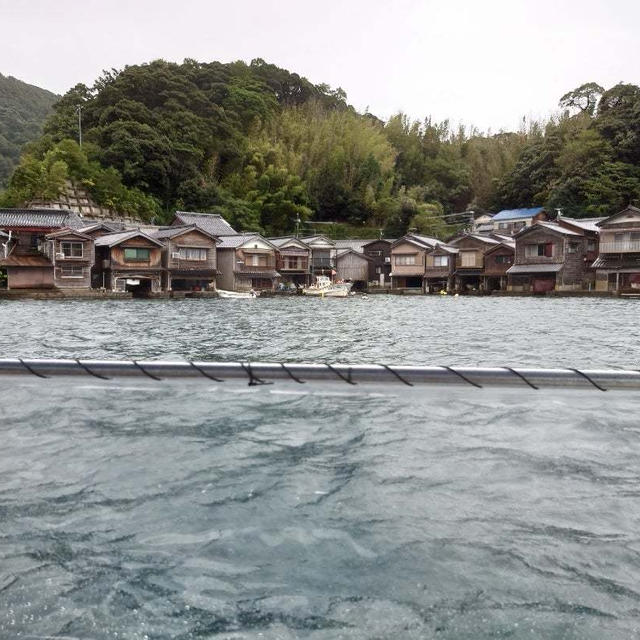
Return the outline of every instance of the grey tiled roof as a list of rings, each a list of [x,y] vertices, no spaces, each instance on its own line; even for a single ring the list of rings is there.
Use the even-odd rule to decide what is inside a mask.
[[[346,240],[334,240],[336,249],[340,250],[347,249],[351,249],[359,253],[363,253],[363,247],[368,244],[374,241],[370,239],[350,239]]]
[[[216,238],[210,233],[194,224],[194,225],[177,226],[160,228],[147,232],[153,237],[157,239],[163,239],[176,237],[189,231],[196,231],[204,235],[212,237],[215,241]]]
[[[563,267],[562,263],[550,263],[545,264],[520,264],[512,266],[505,272],[509,274],[534,273],[552,273],[559,272]]]
[[[106,234],[96,239],[95,242],[95,247],[104,246],[112,247],[128,239],[138,236],[142,236],[146,239],[151,241],[160,246],[163,244],[157,239],[139,230],[129,230],[110,234]]]
[[[240,246],[246,242],[254,236],[237,234],[232,236],[222,236],[220,239],[220,243],[218,246],[219,249],[236,248]]]
[[[222,216],[218,214],[191,212],[185,212],[179,211],[175,213],[175,220],[182,225],[196,225],[209,233],[213,235],[220,236],[236,235],[237,233],[231,226]]]
[[[0,209],[0,229],[7,228],[31,228],[36,227],[54,229],[67,227],[75,229],[82,227],[85,224],[78,214],[70,210],[52,209]]]

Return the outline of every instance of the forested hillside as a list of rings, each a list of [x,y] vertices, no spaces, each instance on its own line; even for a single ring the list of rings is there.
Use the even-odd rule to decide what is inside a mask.
[[[640,198],[640,87],[621,84],[606,91],[592,82],[561,97],[562,114],[545,123],[529,123],[519,131],[489,135],[428,120],[416,123],[400,113],[385,123],[370,113],[359,114],[348,104],[345,92],[306,79],[258,59],[249,64],[185,61],[181,64],[158,61],[103,74],[91,88],[78,84],[57,103],[41,138],[29,146],[1,199],[5,206],[14,206],[30,199],[53,197],[67,177],[85,185],[100,204],[158,221],[166,220],[176,208],[222,213],[236,228],[278,234],[293,231],[298,217],[305,222],[339,221],[347,233],[369,233],[379,228],[394,237],[411,228],[443,237],[454,229],[449,214],[471,208],[493,210],[509,207],[543,205],[563,208],[567,214],[581,216],[611,213]],[[76,107],[82,104],[83,146],[79,149]]]
[[[0,186],[4,186],[14,168],[18,163],[22,146],[27,142],[34,140],[41,135],[43,124],[46,118],[52,111],[52,106],[59,97],[48,91],[25,83],[13,77],[0,74]]]

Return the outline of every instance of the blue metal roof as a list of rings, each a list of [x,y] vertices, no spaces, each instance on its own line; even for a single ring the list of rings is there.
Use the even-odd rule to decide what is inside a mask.
[[[492,222],[497,221],[511,220],[515,219],[530,218],[538,214],[544,210],[543,206],[533,208],[524,208],[508,210],[503,210],[498,213],[492,218]]]

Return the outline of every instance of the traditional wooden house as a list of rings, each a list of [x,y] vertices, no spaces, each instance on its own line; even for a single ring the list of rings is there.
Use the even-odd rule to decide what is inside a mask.
[[[219,273],[217,269],[217,255],[216,246],[221,240],[194,224],[182,227],[174,226],[153,231],[150,235],[163,243],[162,258],[162,265],[164,269],[162,276],[162,289],[168,291],[202,291],[215,289],[216,278]]]
[[[229,223],[219,214],[177,211],[174,215],[171,225],[174,226],[196,225],[213,236],[217,237],[231,235],[237,235],[237,233]]]
[[[437,239],[415,234],[408,234],[391,244],[391,260],[392,268],[390,275],[392,288],[424,289],[424,284],[426,253],[432,250],[439,243]]]
[[[163,242],[139,230],[127,230],[99,237],[95,241],[95,267],[92,284],[94,288],[102,288],[114,291],[129,291],[138,297],[162,291],[162,260]]]
[[[54,288],[56,284],[53,262],[45,251],[47,235],[62,229],[75,229],[82,226],[82,221],[78,214],[71,211],[56,209],[0,209],[0,227],[7,235],[0,254],[0,268],[6,272],[8,289],[31,289]]]
[[[596,224],[600,230],[599,249],[599,255],[592,265],[596,272],[596,290],[623,293],[640,293],[640,208],[630,205],[624,210],[605,219]]]
[[[461,292],[483,290],[485,285],[484,272],[484,256],[487,251],[499,244],[499,241],[486,235],[471,233],[465,233],[449,241],[448,246],[455,247],[459,250],[456,258],[454,276],[454,289]]]
[[[43,251],[52,263],[53,269],[53,279],[54,287],[62,289],[91,289],[91,271],[94,264],[94,241],[92,237],[71,229],[63,229],[46,236]]]
[[[217,288],[225,290],[245,291],[254,290],[269,290],[274,289],[280,276],[276,269],[276,253],[279,248],[258,234],[237,234],[232,236],[224,236],[220,238],[220,243],[217,247],[218,265]]]
[[[371,283],[375,282],[380,286],[384,286],[391,283],[391,272],[392,268],[391,259],[391,248],[394,241],[386,239],[379,239],[370,241],[363,245],[363,253],[370,259],[369,266],[368,281]]]
[[[281,276],[283,284],[287,285],[308,286],[311,282],[311,273],[310,268],[311,250],[304,242],[297,238],[292,236],[277,238],[270,238],[269,241],[277,247],[276,258],[276,269]]]
[[[371,259],[363,253],[360,253],[352,248],[338,250],[336,260],[336,279],[340,281],[353,283],[353,290],[361,290],[367,287]]]
[[[491,222],[494,232],[500,234],[513,236],[527,227],[529,227],[539,221],[546,221],[548,217],[543,207],[536,207],[534,208],[526,208],[507,210],[503,210],[493,216]]]
[[[454,291],[454,276],[459,249],[439,242],[433,249],[426,254],[425,273],[425,293],[437,293],[443,290],[449,292]]]
[[[588,288],[588,265],[584,264],[587,251],[587,243],[585,235],[551,222],[538,222],[532,226],[525,229],[515,236],[516,246],[514,265],[507,270],[508,280],[508,290],[538,293],[555,290],[563,291]]]
[[[310,272],[312,276],[321,275],[326,275],[331,277],[335,275],[335,264],[336,252],[335,243],[324,235],[317,235],[301,238],[301,239],[309,248],[311,252]]]
[[[499,241],[492,247],[487,250],[484,255],[483,284],[483,289],[488,292],[495,291],[506,291],[508,284],[507,270],[513,265],[515,257],[515,240],[506,237],[494,238]]]

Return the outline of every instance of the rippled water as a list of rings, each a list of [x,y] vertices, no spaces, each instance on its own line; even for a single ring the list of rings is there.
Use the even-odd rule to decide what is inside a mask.
[[[195,382],[51,380],[0,378],[0,638],[267,638],[354,639],[383,638],[524,638],[617,639],[637,637],[640,630],[640,396],[620,392],[504,390],[277,385],[266,388]],[[365,300],[148,301],[0,303],[0,352],[3,356],[172,358],[413,362],[418,363],[636,366],[636,303],[613,300],[380,298]]]
[[[369,296],[346,299],[275,298],[250,300],[66,301],[0,302],[0,354],[5,356],[118,358],[122,357],[233,360],[250,358],[254,360],[381,362],[424,364],[605,367],[610,366],[640,367],[640,342],[637,337],[640,300],[572,298],[509,298]]]

